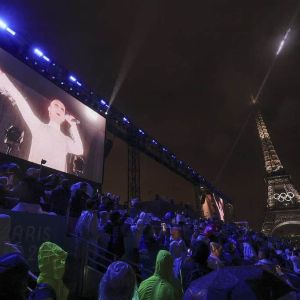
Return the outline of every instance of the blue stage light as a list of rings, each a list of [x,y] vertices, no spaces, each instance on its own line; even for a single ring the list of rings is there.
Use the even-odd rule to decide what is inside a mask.
[[[138,130],[140,134],[144,135],[146,133],[142,130],[140,129]]]
[[[152,139],[152,143],[156,145],[159,143],[155,140],[153,139]]]
[[[122,122],[129,124],[130,123],[128,119],[124,116],[122,120],[124,121]]]
[[[40,49],[36,48],[35,47],[34,52],[37,56],[42,57],[43,55],[43,53]]]
[[[174,153],[171,157],[174,159],[176,159],[176,155],[175,157]]]
[[[70,75],[69,78],[71,81],[76,82],[78,80],[72,75]]]
[[[76,84],[81,87],[83,85],[78,81],[76,81]]]
[[[106,102],[105,100],[101,99],[100,101],[101,105],[105,107],[107,110],[108,111],[110,107],[109,106]],[[105,113],[107,116],[108,113],[109,112]]]
[[[11,35],[15,36],[16,34],[17,33],[10,28],[8,26],[6,29],[7,33],[8,31]]]
[[[161,149],[165,152],[169,151],[164,147]]]
[[[47,56],[43,55],[43,59],[48,62],[50,62],[50,60]]]
[[[12,35],[15,36],[16,34],[16,32],[10,28],[8,27],[7,23],[0,19],[0,29],[6,30],[8,32]]]
[[[4,21],[0,19],[0,28],[6,30],[7,29],[7,25]]]

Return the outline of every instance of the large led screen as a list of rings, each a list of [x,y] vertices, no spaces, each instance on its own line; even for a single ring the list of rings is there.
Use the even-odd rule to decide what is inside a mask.
[[[105,119],[101,116],[52,83],[0,48],[0,152],[39,164],[43,161],[46,167],[72,174],[96,182],[102,182],[104,144],[105,134]]]
[[[207,194],[205,197],[205,199],[202,205],[203,216],[206,218],[209,218],[216,217],[221,220],[224,221],[225,216],[224,209],[224,204],[223,199],[214,194]]]

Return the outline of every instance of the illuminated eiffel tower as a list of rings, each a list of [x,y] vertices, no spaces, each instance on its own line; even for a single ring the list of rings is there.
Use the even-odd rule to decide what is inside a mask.
[[[266,175],[265,180],[267,184],[268,192],[266,214],[262,228],[262,232],[267,235],[276,235],[292,237],[297,237],[300,233],[300,197],[298,192],[291,181],[291,176],[287,174],[276,152],[261,113],[258,109],[256,116],[256,122],[261,143],[264,158]]]

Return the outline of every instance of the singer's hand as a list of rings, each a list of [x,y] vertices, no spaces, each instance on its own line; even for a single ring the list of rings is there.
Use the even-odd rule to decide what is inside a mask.
[[[74,116],[67,114],[65,116],[65,120],[72,126],[76,125],[76,120]]]

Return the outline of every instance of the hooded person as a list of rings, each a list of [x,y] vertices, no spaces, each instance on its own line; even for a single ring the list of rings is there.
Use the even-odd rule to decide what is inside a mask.
[[[98,300],[131,300],[138,299],[136,291],[136,277],[132,267],[125,262],[121,261],[116,261],[111,263],[102,278],[99,285],[99,295]]]
[[[141,300],[178,300],[182,298],[182,290],[180,282],[175,280],[173,274],[173,260],[171,255],[169,251],[164,250],[160,250],[157,256],[155,270],[154,274],[150,277],[141,283],[138,290],[139,298]]]
[[[16,245],[12,244],[9,242],[10,240],[9,236],[11,227],[11,217],[8,215],[4,214],[0,214],[0,256],[4,255],[9,253],[20,252]]]
[[[65,270],[65,265],[68,253],[61,248],[57,245],[49,241],[45,242],[40,246],[38,256],[38,261],[40,273],[37,282],[38,286],[42,284],[47,285],[54,291],[57,300],[67,300],[69,291],[64,284],[62,277],[63,278]],[[40,297],[36,299],[41,299]]]
[[[28,273],[29,267],[26,261],[23,256],[19,253],[10,253],[0,257],[0,299],[4,299],[23,300],[27,299],[26,297],[26,293],[28,277]]]

